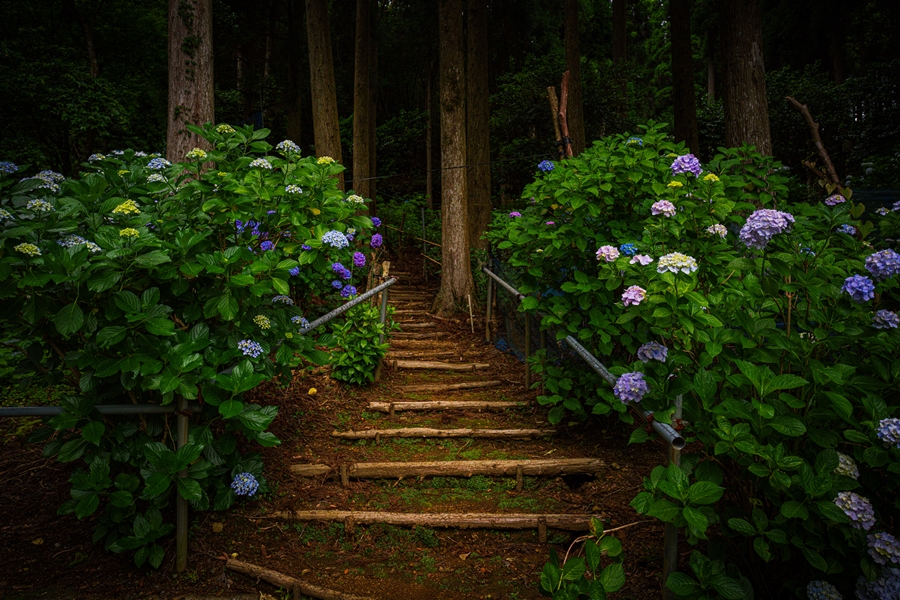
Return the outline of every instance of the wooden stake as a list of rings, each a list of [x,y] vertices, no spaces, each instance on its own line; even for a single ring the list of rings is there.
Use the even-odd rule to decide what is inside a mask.
[[[294,577],[272,570],[249,563],[233,559],[229,559],[226,563],[226,568],[248,575],[257,579],[263,579],[276,586],[288,589],[292,589],[296,598],[298,593],[324,600],[374,600],[370,597],[354,595],[332,590],[308,583]]]
[[[388,411],[388,415],[390,419],[394,419],[395,417],[395,402],[394,404],[393,402],[389,404]]]
[[[543,544],[547,543],[547,519],[544,517],[540,517],[538,520],[538,541]]]
[[[555,86],[549,86],[547,90],[551,111],[551,119],[553,124],[556,143],[557,143],[559,155],[559,159],[563,159],[562,133],[561,135],[559,124],[559,104]]]
[[[567,121],[568,82],[569,71],[563,72],[561,83],[561,93],[559,109],[559,119],[562,135],[563,146],[565,153],[565,157],[573,157],[573,152],[571,145],[571,141],[569,137],[569,131]]]
[[[468,305],[470,317],[471,330],[474,335],[475,332],[473,311],[472,307],[471,294],[467,294]]]
[[[515,490],[518,492],[522,492],[524,488],[524,481],[523,472],[524,474],[523,466],[520,464],[516,466],[516,485]]]
[[[355,520],[353,516],[349,514],[344,520],[345,533],[345,537],[349,540],[353,538],[355,530]]]
[[[347,465],[341,465],[340,470],[341,484],[343,488],[347,488],[349,485],[349,470]]]

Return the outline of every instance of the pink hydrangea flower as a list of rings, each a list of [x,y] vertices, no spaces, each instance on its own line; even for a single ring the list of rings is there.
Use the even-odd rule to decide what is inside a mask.
[[[631,286],[626,289],[622,296],[622,299],[625,306],[638,305],[646,298],[646,291],[642,288],[638,286]]]

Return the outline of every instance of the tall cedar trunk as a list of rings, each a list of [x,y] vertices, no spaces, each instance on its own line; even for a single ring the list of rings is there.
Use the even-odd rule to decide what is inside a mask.
[[[487,0],[467,0],[467,47],[466,102],[467,125],[466,130],[467,172],[468,214],[469,240],[471,247],[482,249],[487,248],[487,241],[481,238],[491,220],[491,184],[489,132],[488,43]]]
[[[441,314],[453,313],[466,304],[467,297],[474,289],[471,271],[467,219],[466,173],[462,167],[466,160],[466,101],[464,71],[465,61],[463,27],[463,0],[440,0],[439,38],[440,70],[441,179],[442,197],[442,265],[441,288],[435,301],[434,310]]]
[[[168,64],[169,78],[168,101],[167,158],[172,162],[183,160],[188,151],[195,147],[211,148],[207,141],[185,129],[185,124],[203,125],[214,120],[213,55],[212,41],[212,0],[169,0],[168,13]]]
[[[328,6],[327,0],[306,0],[307,32],[309,54],[314,137],[317,157],[329,156],[338,162],[342,161],[336,93],[329,23]],[[338,177],[338,187],[344,189],[343,177]]]
[[[302,13],[301,8],[302,0],[288,0],[288,10],[287,14],[288,26],[288,36],[289,40],[287,54],[287,82],[286,91],[287,137],[299,145],[301,141],[302,126],[301,93],[301,62],[303,57],[298,41],[301,37]]]
[[[769,156],[772,152],[771,136],[767,106],[765,75],[762,42],[762,23],[758,0],[723,0],[723,35],[725,58],[724,108],[726,145],[732,147],[747,143],[755,146],[760,153]]]
[[[433,192],[433,151],[432,118],[432,88],[433,84],[432,77],[432,67],[429,65],[426,82],[426,100],[425,98],[427,120],[426,125],[426,194],[427,205],[429,209],[434,209]]]
[[[624,69],[627,58],[627,0],[612,0],[613,26],[613,46],[612,53],[613,63],[622,78],[620,93],[620,101],[618,110],[620,118],[626,118],[628,110],[628,94],[627,81],[625,78]]]
[[[370,84],[369,107],[370,136],[369,149],[369,176],[372,178],[369,183],[370,197],[372,201],[369,206],[371,216],[375,215],[377,210],[377,179],[373,179],[377,176],[377,164],[376,160],[377,152],[377,70],[378,42],[377,38],[378,24],[378,5],[377,0],[371,0],[372,4],[371,39],[371,46],[369,80]]]
[[[580,71],[580,62],[578,4],[578,0],[565,0],[564,24],[566,68],[569,72],[569,78],[567,110],[567,123],[572,146],[573,155],[579,155],[585,149],[585,131],[583,111],[582,90]]]
[[[675,142],[684,141],[693,154],[699,154],[699,140],[693,70],[693,58],[690,25],[690,8],[691,0],[670,0],[671,22],[671,40]]]
[[[707,59],[707,91],[708,103],[712,105],[715,101],[715,69],[714,50],[710,47]]]
[[[353,188],[356,193],[365,198],[370,198],[370,161],[369,157],[371,136],[370,131],[370,104],[371,84],[370,80],[371,54],[371,27],[370,0],[357,0],[356,13],[356,21],[354,89],[353,142],[352,160],[353,164]]]

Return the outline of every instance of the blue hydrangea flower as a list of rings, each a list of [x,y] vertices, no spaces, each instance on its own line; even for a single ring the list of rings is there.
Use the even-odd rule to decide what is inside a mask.
[[[640,402],[644,395],[650,391],[642,372],[626,373],[619,377],[614,387],[614,395],[624,404],[631,402]]]
[[[290,319],[292,323],[297,324],[303,329],[307,329],[310,324],[308,320],[300,316],[294,316]]]
[[[877,311],[873,316],[873,326],[878,329],[888,329],[900,327],[900,316],[895,312],[883,309]]]
[[[837,228],[837,232],[846,234],[852,236],[856,236],[857,230],[855,227],[848,224],[844,224]]]
[[[891,567],[889,568],[883,568],[878,578],[871,582],[867,581],[865,577],[860,577],[857,581],[856,594],[858,600],[884,600],[900,598],[900,569]]]
[[[312,247],[308,245],[304,244],[302,244],[301,247],[302,250],[307,251],[312,250]]]
[[[348,298],[357,294],[357,290],[354,286],[350,285],[345,285],[341,291],[341,297]]]
[[[346,270],[344,266],[341,263],[337,262],[332,264],[332,271],[337,274],[341,274],[342,272]]]
[[[646,363],[653,359],[664,363],[667,358],[667,347],[655,341],[649,341],[637,349],[637,356],[642,362]]]
[[[639,137],[633,136],[626,139],[626,146],[636,146],[643,147],[643,140]]]
[[[0,209],[0,223],[4,220],[11,220],[13,219],[13,215],[8,211],[4,209]]]
[[[340,289],[343,287],[343,283],[338,280],[334,280],[331,282],[331,286],[335,289]]]
[[[252,340],[245,340],[240,341],[237,345],[237,347],[245,356],[249,356],[255,358],[262,354],[264,351],[260,344]]]
[[[0,161],[0,173],[7,174],[12,174],[18,171],[18,167],[16,164],[9,161]]]
[[[702,168],[698,159],[692,154],[687,154],[678,157],[674,160],[671,166],[671,170],[674,175],[686,173],[692,173],[695,177],[699,177],[702,172]]]
[[[851,519],[851,524],[854,528],[868,530],[875,524],[875,517],[873,508],[869,500],[852,492],[844,491],[838,493],[833,502]]]
[[[381,235],[376,233],[372,237],[369,245],[373,248],[377,248],[381,247],[383,243],[383,239]]]
[[[887,249],[872,254],[866,258],[865,263],[866,268],[878,281],[882,281],[900,273],[900,254],[891,249]]]
[[[364,254],[360,252],[355,252],[353,255],[353,262],[355,267],[360,268],[364,267],[366,264],[366,258]]]
[[[895,565],[900,565],[900,541],[890,534],[885,532],[870,534],[867,535],[868,547],[868,552],[875,562],[881,565],[885,565],[889,562]]]
[[[292,185],[287,185],[285,189],[285,192],[289,194],[302,194],[303,191],[301,187],[297,185],[291,184]]]
[[[343,248],[349,246],[349,242],[346,237],[342,232],[336,230],[332,230],[325,233],[322,237],[322,243],[335,248]]]
[[[626,243],[621,245],[620,245],[619,249],[622,254],[626,256],[633,256],[638,252],[636,245],[632,243]]]
[[[555,169],[554,165],[551,161],[547,160],[542,160],[538,165],[539,169],[544,172],[549,172]]]
[[[874,298],[875,287],[873,282],[866,276],[856,274],[847,278],[842,286],[841,291],[846,292],[855,302],[860,303],[865,302]]]
[[[300,272],[300,268],[298,267],[294,267],[290,269],[289,270],[289,274],[294,277],[299,276]]]
[[[280,303],[292,306],[295,305],[293,301],[289,296],[285,295],[277,295],[273,297],[271,302],[274,304],[276,303]]]
[[[381,219],[377,217],[372,217],[371,220],[373,224],[375,227],[379,227],[382,223]]]
[[[163,158],[153,158],[148,162],[147,168],[151,169],[158,170],[164,169],[172,165],[170,162]]]
[[[781,234],[789,231],[794,221],[793,216],[788,213],[771,209],[760,209],[751,214],[739,233],[740,240],[749,248],[763,249],[775,235]]]
[[[265,251],[268,251],[274,249],[274,243],[270,241],[264,241],[260,244],[260,248]]]
[[[843,597],[833,585],[824,581],[816,580],[810,582],[807,587],[807,594],[808,600],[842,600]]]
[[[272,166],[267,159],[263,158],[258,158],[254,160],[249,164],[249,168],[259,168],[268,170],[272,170]]]
[[[888,418],[880,420],[877,430],[877,437],[887,446],[893,445],[900,450],[900,419],[896,418]]]
[[[283,154],[296,153],[300,153],[300,148],[297,144],[290,140],[285,140],[276,145],[276,150]]]
[[[255,477],[249,473],[240,473],[235,476],[230,487],[234,490],[235,494],[242,496],[252,496],[257,492],[259,485]]]

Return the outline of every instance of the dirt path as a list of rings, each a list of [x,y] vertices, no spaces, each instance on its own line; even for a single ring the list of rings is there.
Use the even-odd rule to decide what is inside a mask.
[[[565,424],[551,428],[533,390],[525,390],[523,364],[483,342],[483,331],[472,334],[467,322],[437,319],[427,312],[435,289],[403,272],[388,296],[401,330],[393,336],[380,383],[361,389],[337,386],[323,369],[296,379],[288,390],[264,385],[256,400],[281,406],[272,430],[284,443],[263,453],[271,492],[224,513],[192,515],[190,571],[176,576],[167,571],[175,548],[167,546],[167,562],[159,572],[136,571],[127,558],[108,555],[90,543],[90,524],[52,514],[62,499],[47,501],[29,487],[37,483],[33,477],[14,491],[4,488],[0,506],[0,560],[6,572],[0,579],[0,598],[56,597],[59,590],[76,590],[83,598],[175,597],[187,593],[231,593],[261,591],[286,599],[288,591],[223,568],[226,555],[345,593],[400,600],[538,598],[538,577],[553,544],[562,554],[594,514],[611,527],[639,520],[628,504],[653,466],[663,461],[659,446],[627,447],[627,429]],[[623,531],[628,582],[617,598],[659,598],[662,527],[650,523]],[[13,513],[31,504],[33,523],[13,522]],[[64,467],[48,463],[57,474],[54,489],[65,491]],[[41,459],[38,452],[21,446],[22,461]],[[42,545],[29,542],[43,535]]]

